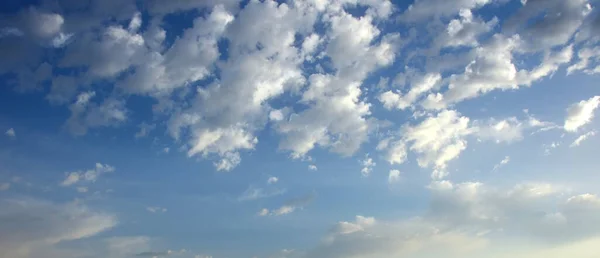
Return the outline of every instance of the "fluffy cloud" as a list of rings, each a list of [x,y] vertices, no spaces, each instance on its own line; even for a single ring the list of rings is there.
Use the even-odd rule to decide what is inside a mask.
[[[575,132],[581,127],[590,122],[594,116],[594,112],[596,108],[600,105],[600,96],[595,96],[587,100],[583,100],[577,103],[571,105],[567,110],[567,116],[564,125],[564,129],[569,132]]]
[[[460,116],[458,112],[450,110],[446,110],[432,117],[428,117],[419,124],[413,126],[407,125],[401,129],[400,138],[394,141],[380,143],[379,149],[387,151],[388,162],[391,164],[402,163],[406,154],[406,147],[418,155],[417,160],[420,167],[433,167],[434,171],[432,176],[437,178],[446,176],[445,170],[447,162],[458,157],[461,152],[466,148],[467,143],[465,137],[473,133],[473,129],[469,125],[469,118]]]

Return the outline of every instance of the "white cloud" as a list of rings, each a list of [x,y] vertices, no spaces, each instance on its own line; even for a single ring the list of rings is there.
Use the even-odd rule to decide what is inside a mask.
[[[167,212],[167,209],[162,207],[154,206],[150,207],[148,207],[145,209],[149,212],[154,213],[163,213]]]
[[[267,181],[267,184],[274,184],[278,182],[280,180],[276,177],[269,177]]]
[[[565,198],[559,187],[547,184],[522,184],[506,190],[499,190],[478,182],[469,182],[457,184],[445,181],[432,183],[430,189],[432,196],[428,212],[423,216],[384,221],[371,218],[358,217],[356,222],[338,222],[321,244],[301,257],[364,257],[368,258],[397,257],[495,257],[562,257],[552,253],[557,248],[574,252],[584,254],[590,250],[578,250],[582,245],[591,240],[597,243],[597,238],[600,228],[595,226],[600,212],[600,200],[597,196],[589,194],[577,195]],[[589,248],[594,245],[585,244]],[[594,257],[590,255],[582,257]]]
[[[84,205],[75,203],[58,204],[34,199],[5,199],[0,201],[0,205],[4,208],[0,211],[0,238],[4,239],[0,243],[0,247],[6,257],[22,258],[43,257],[78,257],[67,249],[59,246],[68,242],[94,236],[109,229],[114,227],[117,223],[115,216],[108,214],[94,211]]]
[[[595,136],[596,132],[595,131],[591,131],[589,132],[588,132],[579,136],[580,137],[576,138],[570,146],[571,148],[579,146],[582,142],[591,137]]]
[[[402,21],[411,22],[416,22],[426,20],[433,17],[448,17],[457,14],[461,10],[478,9],[490,3],[494,2],[494,0],[458,0],[450,2],[442,0],[417,0],[409,6],[407,10],[398,18]]]
[[[308,166],[308,169],[314,171],[318,170],[317,166],[313,164],[312,164]]]
[[[292,213],[297,210],[302,209],[311,203],[317,196],[313,193],[308,195],[301,197],[289,200],[283,205],[278,208],[270,210],[265,208],[258,212],[258,216],[279,216],[286,215]]]
[[[600,60],[600,47],[596,47],[592,48],[585,47],[580,49],[577,56],[578,56],[579,61],[569,66],[567,70],[567,74],[571,74],[574,72],[582,70],[586,73],[591,74],[597,73],[597,69],[586,69],[591,65],[591,61],[596,61],[596,62]]]
[[[361,169],[361,173],[364,177],[368,177],[371,173],[376,164],[373,160],[373,159],[369,157],[369,154],[366,154],[364,159],[361,162],[363,168]]]
[[[348,222],[344,221],[340,222],[335,226],[333,230],[333,234],[338,234],[342,235],[351,234],[356,232],[363,231],[368,228],[374,225],[375,225],[376,221],[374,217],[366,217],[358,215],[356,217],[354,222]]]
[[[66,173],[66,178],[59,184],[62,186],[70,186],[78,183],[83,182],[87,183],[96,181],[98,177],[106,173],[110,173],[115,171],[115,168],[111,166],[106,164],[96,163],[94,168],[83,171],[78,171]]]
[[[444,177],[447,162],[457,158],[462,151],[466,148],[467,143],[465,137],[473,133],[473,129],[469,125],[469,118],[460,116],[458,112],[450,110],[445,110],[434,116],[427,118],[420,123],[414,126],[406,125],[401,129],[400,138],[393,141],[389,140],[387,144],[380,143],[379,149],[388,151],[388,159],[389,164],[402,163],[406,156],[406,147],[418,155],[417,160],[420,167],[433,167],[434,171],[432,177]]]
[[[259,216],[267,216],[269,214],[269,210],[265,208],[261,209],[258,213]]]
[[[388,183],[392,183],[396,182],[400,180],[400,171],[398,170],[390,170],[388,177]]]
[[[575,132],[581,127],[590,122],[594,116],[594,112],[596,108],[600,105],[600,96],[595,96],[587,100],[583,100],[577,103],[571,105],[567,110],[567,116],[564,125],[564,129],[569,132]]]
[[[492,172],[495,172],[496,171],[501,167],[509,163],[510,161],[510,157],[506,155],[504,159],[500,161],[501,162],[495,165],[494,166],[492,170]]]
[[[91,100],[97,93],[90,91],[79,94],[76,101],[72,104],[70,106],[71,115],[67,121],[66,126],[73,135],[82,135],[86,134],[89,128],[113,126],[117,126],[126,120],[127,120],[128,112],[126,109],[124,101],[111,98],[105,100],[99,105],[95,103],[91,102]]]
[[[16,133],[14,129],[12,128],[8,129],[5,133],[5,135],[11,138],[15,138],[16,137]]]

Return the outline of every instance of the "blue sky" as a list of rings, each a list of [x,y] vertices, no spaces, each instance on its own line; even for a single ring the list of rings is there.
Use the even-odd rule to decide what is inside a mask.
[[[595,0],[428,0],[406,1],[368,0],[209,0],[125,0],[43,0],[39,1],[9,1],[0,5],[0,202],[0,256],[14,258],[178,257],[189,258],[263,257],[267,258],[334,257],[372,258],[387,257],[475,257],[479,258],[596,257],[600,236],[600,201],[597,147],[600,62],[600,14]]]

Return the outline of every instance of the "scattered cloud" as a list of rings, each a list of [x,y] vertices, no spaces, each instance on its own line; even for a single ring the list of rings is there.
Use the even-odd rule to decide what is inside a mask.
[[[267,184],[274,184],[278,182],[280,180],[276,177],[269,177],[267,181]]]
[[[591,131],[589,132],[588,132],[579,136],[580,137],[576,138],[570,146],[571,148],[579,146],[582,142],[591,137],[595,136],[596,132],[595,131]]]
[[[501,162],[495,165],[494,166],[492,170],[492,172],[494,172],[498,171],[498,169],[507,164],[510,162],[510,157],[506,155],[504,159],[500,161]]]
[[[395,170],[394,168],[394,170],[390,170],[388,177],[388,183],[391,183],[389,184],[396,182],[400,180],[400,174],[401,174],[399,170]]]
[[[11,138],[16,138],[16,133],[14,129],[12,128],[8,129],[5,133],[5,135]]]
[[[292,213],[297,210],[302,209],[311,203],[316,197],[315,193],[308,194],[309,195],[289,200],[282,205],[278,208],[271,210],[264,208],[260,211],[258,213],[259,216],[279,216],[286,215]]]
[[[361,162],[363,168],[361,169],[361,173],[364,177],[368,177],[371,173],[376,164],[373,160],[373,159],[369,157],[369,154],[366,154],[364,159]]]
[[[567,110],[567,116],[564,125],[564,129],[569,132],[575,132],[581,127],[590,122],[594,116],[594,112],[596,108],[600,105],[600,96],[595,96],[587,100],[583,100],[577,103],[571,105]]]
[[[98,177],[104,174],[114,172],[115,168],[109,165],[100,163],[96,163],[95,168],[84,171],[78,171],[66,173],[66,178],[59,184],[65,187],[80,183],[92,183],[96,181]]]
[[[151,206],[153,207],[148,207],[145,209],[149,212],[154,213],[163,213],[167,212],[167,208],[164,208],[156,206]]]
[[[316,165],[312,164],[308,166],[308,169],[312,171],[314,171],[318,170],[318,167]]]

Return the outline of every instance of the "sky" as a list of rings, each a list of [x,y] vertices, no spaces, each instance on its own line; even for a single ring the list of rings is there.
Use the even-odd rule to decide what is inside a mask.
[[[278,0],[40,0],[36,1],[4,0],[0,6],[0,248],[0,258],[122,258],[141,257],[196,258],[387,258],[391,257],[422,258],[597,258],[600,253],[600,164],[598,160],[600,87],[600,2],[593,0]]]

